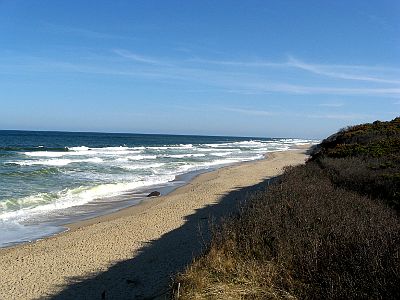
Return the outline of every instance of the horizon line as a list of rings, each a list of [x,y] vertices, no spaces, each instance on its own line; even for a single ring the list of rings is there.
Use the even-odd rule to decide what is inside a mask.
[[[81,131],[59,130],[45,130],[23,129],[0,129],[0,132],[4,131],[25,132],[42,132],[65,133],[82,133],[105,134],[118,134],[141,135],[155,135],[178,136],[182,136],[205,137],[220,137],[243,138],[251,138],[274,139],[303,139],[320,140],[319,138],[313,137],[307,137],[309,138],[301,137],[303,138],[297,137],[276,137],[254,136],[249,136],[227,135],[219,135],[211,134],[213,135],[201,134],[185,134],[163,133],[151,133],[129,132],[119,132],[97,131]]]

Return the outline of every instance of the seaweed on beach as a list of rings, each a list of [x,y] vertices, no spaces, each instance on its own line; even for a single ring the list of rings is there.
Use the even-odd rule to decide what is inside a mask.
[[[263,190],[249,195],[238,213],[229,217],[213,228],[213,238],[207,251],[175,278],[175,286],[179,285],[179,299],[332,299],[343,298],[400,299],[400,222],[398,211],[400,162],[397,139],[400,135],[400,118],[388,122],[377,122],[350,127],[323,141],[305,165],[287,168],[281,177]]]

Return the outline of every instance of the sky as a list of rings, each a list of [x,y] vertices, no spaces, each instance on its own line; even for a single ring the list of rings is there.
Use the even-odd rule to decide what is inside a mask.
[[[188,134],[278,137],[323,138],[346,126],[378,120],[390,120],[400,115],[400,1],[328,0],[213,1],[203,0],[160,1],[44,0],[0,0],[0,129]]]

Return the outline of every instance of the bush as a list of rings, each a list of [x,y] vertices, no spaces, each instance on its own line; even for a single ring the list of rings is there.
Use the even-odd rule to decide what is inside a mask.
[[[316,163],[309,163],[305,166],[288,169],[278,183],[269,186],[268,191],[254,193],[238,214],[222,223],[214,232],[212,243],[207,253],[194,262],[185,273],[176,278],[181,284],[182,299],[211,298],[225,299],[304,298],[393,298],[400,297],[399,285],[400,279],[400,223],[394,211],[382,204],[353,192],[335,186]]]
[[[321,143],[319,150],[313,154],[313,160],[317,161],[321,167],[325,169],[333,182],[339,186],[344,187],[375,198],[382,199],[393,208],[400,212],[400,117],[388,122],[383,122],[377,121],[371,124],[358,125],[344,129],[328,138]]]
[[[400,210],[400,117],[390,122],[376,122],[347,128],[328,138],[312,151],[312,159],[303,166],[288,168],[282,176],[265,190],[251,194],[239,212],[214,228],[212,242],[206,253],[194,261],[185,272],[176,277],[175,283],[180,283],[180,299],[320,299],[353,298],[400,299],[400,220],[398,214]]]

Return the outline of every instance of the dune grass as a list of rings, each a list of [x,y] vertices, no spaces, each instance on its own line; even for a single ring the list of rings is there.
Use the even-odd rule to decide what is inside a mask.
[[[397,143],[392,143],[400,134],[400,118],[389,122],[376,122],[348,128],[325,140],[306,165],[288,168],[280,178],[264,190],[251,194],[245,202],[238,213],[229,217],[213,228],[213,238],[207,251],[175,278],[175,298],[177,298],[177,288],[179,284],[179,299],[328,299],[345,298],[400,299],[400,225],[398,200],[400,163]],[[341,149],[353,149],[344,153]]]

